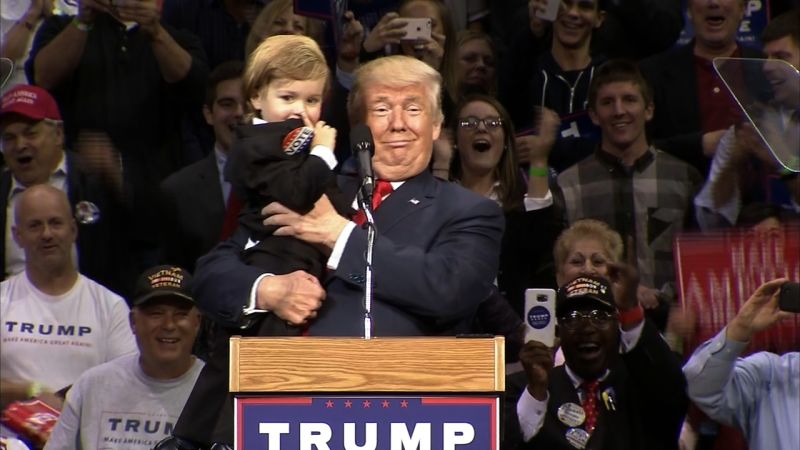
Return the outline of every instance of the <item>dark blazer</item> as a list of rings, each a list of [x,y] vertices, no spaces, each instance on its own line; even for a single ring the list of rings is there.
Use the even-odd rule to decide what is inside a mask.
[[[503,217],[497,204],[459,186],[436,179],[427,171],[408,180],[384,201],[374,215],[378,232],[373,255],[375,296],[372,311],[375,336],[451,335],[469,332],[478,306],[489,294],[498,266],[500,243],[503,230]],[[242,322],[242,311],[249,300],[250,290],[262,271],[241,261],[240,254],[247,238],[242,229],[198,261],[193,288],[196,300],[206,315],[214,319],[230,333]],[[349,237],[337,269],[329,273],[324,282],[327,294],[317,317],[309,326],[309,335],[336,336],[359,336],[363,334],[364,255],[366,244],[366,230],[356,227]],[[225,400],[227,370],[226,335],[222,334],[216,340],[218,348],[200,376],[175,428],[175,435],[204,443],[214,441],[230,443],[232,436],[231,399]],[[246,335],[254,334],[253,328],[259,326],[258,333],[275,332],[276,327],[263,327],[272,314],[259,324],[240,331]],[[344,195],[355,195],[356,180],[341,176]]]
[[[100,212],[99,220],[91,224],[83,224],[77,221],[78,229],[77,243],[79,272],[128,299],[137,275],[134,264],[129,254],[129,211],[121,200],[100,177],[90,175],[79,170],[76,157],[72,152],[65,152],[67,177],[67,194],[74,212],[75,206],[82,201],[90,202],[97,206]],[[12,173],[5,169],[0,175],[0,225],[5,231],[7,218],[6,214],[12,181]],[[3,266],[2,279],[7,277],[5,265],[5,245],[0,245],[0,262]]]
[[[612,388],[616,410],[605,409],[603,401],[598,400],[599,415],[596,427],[587,445],[588,450],[656,450],[677,449],[680,430],[688,405],[685,380],[679,358],[671,351],[649,320],[644,326],[639,342],[631,351],[622,355],[612,366],[609,376],[601,383],[599,392]],[[551,370],[548,391],[549,395],[546,416],[542,427],[529,443],[523,443],[516,408],[517,402],[527,383],[525,372],[518,372],[509,376],[507,386],[505,404],[505,450],[538,449],[575,450],[565,437],[568,427],[557,418],[557,409],[566,402],[581,404],[576,390],[563,365]]]
[[[195,261],[219,243],[225,208],[216,160],[216,155],[213,151],[204,158],[170,175],[160,185],[162,208],[161,244],[164,262],[178,265],[194,273]]]
[[[702,125],[697,94],[697,79],[694,67],[693,41],[687,44],[648,58],[640,62],[640,69],[653,90],[655,107],[654,116],[648,125],[648,135],[658,148],[666,151],[684,160],[699,170],[705,176],[711,161],[703,155],[702,142]],[[763,58],[763,53],[747,47],[741,46],[741,58]],[[746,73],[745,78],[760,77],[760,73]]]

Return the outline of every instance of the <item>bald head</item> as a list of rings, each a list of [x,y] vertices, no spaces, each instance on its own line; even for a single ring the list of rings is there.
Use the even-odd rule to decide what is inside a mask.
[[[16,224],[20,222],[20,214],[27,214],[29,205],[44,201],[56,207],[54,213],[62,214],[67,217],[72,217],[70,202],[65,192],[48,184],[39,184],[24,190],[19,196],[14,209],[14,216]]]
[[[72,216],[69,200],[64,192],[49,185],[34,185],[22,192],[16,201],[14,212],[15,223],[12,229],[15,241],[25,251],[26,269],[36,268],[41,269],[64,269],[72,266],[72,247],[77,237],[77,226]]]

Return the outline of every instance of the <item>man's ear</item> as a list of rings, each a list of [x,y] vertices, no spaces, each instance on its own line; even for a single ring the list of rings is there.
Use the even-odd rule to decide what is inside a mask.
[[[438,122],[434,124],[433,129],[433,139],[434,141],[438,139],[440,135],[442,130],[442,126],[443,122]]]
[[[599,10],[598,13],[597,20],[594,26],[594,29],[598,29],[601,27],[605,20],[607,14],[605,10]]]
[[[208,125],[213,126],[213,115],[210,107],[209,106],[204,104],[203,107],[203,115],[205,120]]]
[[[60,124],[56,125],[55,131],[57,142],[59,147],[63,149],[64,147],[65,142],[63,123],[58,123]]]
[[[129,323],[133,335],[136,335],[136,329],[134,317],[135,313],[133,309],[129,312]]]
[[[645,110],[645,121],[648,122],[653,118],[654,112],[655,107],[653,102],[651,102],[646,105]]]
[[[592,107],[591,106],[588,110],[588,113],[590,118],[592,122],[595,126],[599,126],[599,121],[597,116]]]
[[[23,247],[20,241],[20,233],[17,225],[12,225],[11,229],[14,242],[21,248]]]

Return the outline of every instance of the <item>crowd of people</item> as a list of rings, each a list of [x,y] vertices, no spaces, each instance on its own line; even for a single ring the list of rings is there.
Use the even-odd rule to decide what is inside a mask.
[[[800,340],[787,355],[762,352],[737,360],[755,334],[796,316],[777,307],[784,277],[759,286],[720,334],[689,355],[668,336],[682,336],[693,324],[680,305],[673,248],[680,232],[787,225],[800,218],[800,5],[791,0],[769,2],[771,14],[756,49],[736,40],[749,4],[743,0],[686,0],[686,12],[673,0],[561,0],[555,20],[541,18],[547,0],[486,1],[396,0],[356,2],[336,21],[309,18],[290,0],[32,0],[3,4],[1,56],[14,64],[2,67],[0,215],[4,233],[0,295],[0,407],[37,398],[61,413],[44,449],[225,449],[233,445],[233,398],[228,392],[229,336],[364,336],[450,336],[480,332],[506,336],[507,360],[522,367],[508,375],[501,449],[712,449],[724,442],[707,433],[701,440],[686,414],[698,409],[711,420],[738,428],[753,450],[800,448]],[[557,347],[522,339],[525,290],[531,288],[556,289]],[[375,191],[362,188],[363,162],[351,154],[351,142],[366,135],[371,140]],[[715,71],[715,57],[770,61],[729,67],[724,80]],[[408,19],[428,19],[430,35],[406,39]],[[730,94],[729,85],[758,86],[747,100]],[[695,34],[686,45],[675,44],[686,21]],[[8,428],[0,428],[4,445],[22,445]],[[771,118],[769,133],[747,108]],[[374,294],[366,319],[363,298],[368,287]]]

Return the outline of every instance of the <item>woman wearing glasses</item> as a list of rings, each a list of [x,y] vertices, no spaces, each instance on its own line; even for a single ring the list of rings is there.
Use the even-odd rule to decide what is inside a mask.
[[[537,154],[539,148],[531,149],[530,156],[532,169],[526,178],[520,172],[516,154],[514,128],[505,109],[494,97],[477,94],[466,97],[456,108],[450,124],[453,142],[452,148],[441,152],[437,149],[433,166],[435,174],[461,184],[472,191],[496,201],[506,213],[506,227],[501,250],[501,259],[498,283],[500,290],[518,314],[522,314],[525,289],[531,287],[555,287],[554,269],[552,259],[553,243],[563,228],[560,213],[554,204],[550,193],[546,154]]]

